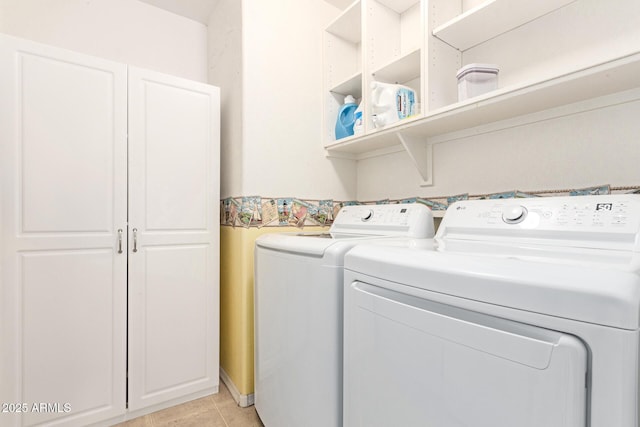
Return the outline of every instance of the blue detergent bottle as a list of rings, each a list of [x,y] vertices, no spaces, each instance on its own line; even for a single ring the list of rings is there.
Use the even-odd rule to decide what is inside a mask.
[[[341,107],[338,113],[335,131],[336,140],[354,135],[354,124],[355,120],[354,113],[357,108],[354,97],[348,94],[345,98],[344,103]]]

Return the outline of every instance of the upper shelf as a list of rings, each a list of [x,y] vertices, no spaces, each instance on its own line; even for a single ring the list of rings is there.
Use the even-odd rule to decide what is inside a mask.
[[[577,0],[488,0],[438,27],[433,31],[433,35],[459,50],[463,51],[526,23]]]
[[[328,32],[352,43],[357,44],[361,43],[361,1],[357,0],[346,9],[346,10],[330,23],[326,30]]]
[[[358,99],[362,97],[362,73],[358,72],[338,84],[329,90],[331,92],[343,95],[351,95]]]
[[[389,128],[379,130],[372,134],[333,143],[325,146],[330,154],[344,153],[360,154],[400,144],[396,132],[425,140],[430,137],[515,117],[635,88],[640,87],[640,52],[633,54],[602,63],[549,79],[503,88],[489,93],[428,112],[423,117],[413,120],[407,119]]]
[[[376,80],[389,83],[404,83],[420,76],[420,68],[421,52],[419,48],[407,54],[391,61],[390,62],[372,73]]]

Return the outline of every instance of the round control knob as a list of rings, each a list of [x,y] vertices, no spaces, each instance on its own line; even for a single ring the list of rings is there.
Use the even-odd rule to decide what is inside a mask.
[[[527,211],[525,207],[520,205],[512,205],[504,208],[502,212],[502,217],[504,222],[511,224],[515,224],[520,222],[524,220],[527,214]]]
[[[364,216],[362,216],[361,220],[363,221],[367,221],[371,219],[372,218],[374,213],[373,210],[369,210]]]

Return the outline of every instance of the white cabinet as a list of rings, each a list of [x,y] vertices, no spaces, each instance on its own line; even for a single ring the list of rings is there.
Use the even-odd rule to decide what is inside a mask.
[[[325,148],[329,156],[359,159],[394,151],[400,147],[408,152],[423,180],[422,185],[432,185],[431,151],[434,141],[446,134],[489,125],[515,126],[510,120],[521,119],[543,111],[556,109],[559,116],[567,113],[560,110],[576,103],[623,92],[640,87],[637,76],[640,71],[640,31],[637,22],[640,4],[633,0],[606,3],[593,0],[548,0],[532,2],[525,0],[469,0],[458,2],[443,0],[359,0],[336,19],[336,23],[348,19],[355,5],[359,5],[361,36],[360,95],[364,103],[365,118],[368,114],[369,84],[373,79],[412,86],[418,92],[421,110],[418,115],[379,129],[367,125],[364,135],[336,140],[332,130],[340,103],[350,89],[332,85],[330,77],[337,63],[344,63],[344,58],[331,50],[332,38],[325,34],[325,94],[327,98],[325,109]],[[456,71],[464,65],[475,62],[495,63],[500,67],[499,90],[458,102]],[[335,22],[325,32],[331,32]],[[626,102],[620,98],[611,102]]]
[[[129,368],[128,401],[130,411],[200,392],[217,390],[219,361],[218,342],[219,321],[218,308],[219,282],[219,150],[218,146],[219,124],[218,88],[134,68],[129,68],[129,224],[130,228],[129,277]]]
[[[8,405],[0,416],[0,425],[83,425],[109,420],[117,421],[142,408],[156,409],[193,396],[214,393],[218,386],[218,208],[218,89],[6,36],[0,36],[0,236],[0,402]]]

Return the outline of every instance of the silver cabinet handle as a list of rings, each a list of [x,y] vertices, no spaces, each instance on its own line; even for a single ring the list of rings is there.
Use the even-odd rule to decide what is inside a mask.
[[[123,252],[122,249],[122,235],[123,231],[122,229],[118,229],[117,231],[118,235],[118,252],[116,252],[120,254]]]
[[[133,228],[132,233],[133,231],[133,247],[132,252],[137,252],[137,228]]]

